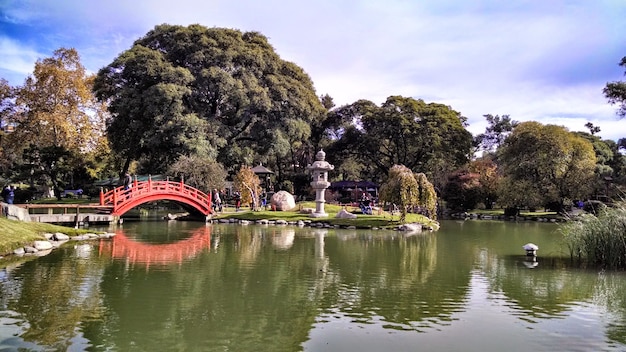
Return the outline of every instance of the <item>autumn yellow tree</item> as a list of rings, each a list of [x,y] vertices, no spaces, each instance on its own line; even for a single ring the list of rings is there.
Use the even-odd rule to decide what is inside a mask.
[[[16,128],[7,138],[7,147],[11,148],[11,152],[22,159],[16,161],[17,166],[21,166],[25,174],[37,179],[29,181],[51,185],[58,190],[74,179],[73,175],[79,169],[84,171],[89,154],[99,150],[106,154],[108,149],[105,142],[103,114],[105,110],[102,104],[97,104],[92,92],[93,77],[88,75],[80,61],[80,57],[75,49],[62,48],[55,51],[52,57],[41,59],[36,62],[33,73],[25,81],[24,85],[16,88],[15,109],[10,119]]]
[[[242,166],[239,171],[234,178],[234,185],[235,189],[239,190],[241,194],[241,200],[242,204],[252,204],[252,209],[254,210],[258,209],[258,201],[259,195],[261,191],[260,180],[258,176],[254,173],[250,167],[246,166]]]

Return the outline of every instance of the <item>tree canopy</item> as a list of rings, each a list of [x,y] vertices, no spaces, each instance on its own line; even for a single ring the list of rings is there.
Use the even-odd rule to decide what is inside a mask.
[[[512,207],[528,206],[532,207],[545,206],[552,203],[562,206],[566,199],[586,199],[593,189],[594,172],[596,164],[596,158],[592,144],[587,140],[561,126],[551,125],[544,125],[534,121],[520,123],[502,145],[498,152],[499,159],[505,177],[502,183],[500,203]]]
[[[36,62],[33,74],[27,77],[23,86],[14,89],[15,98],[14,105],[9,109],[4,109],[8,122],[14,127],[14,131],[6,136],[3,144],[5,155],[11,155],[12,169],[16,172],[22,171],[22,175],[14,175],[15,178],[34,184],[52,185],[56,189],[62,188],[67,181],[89,178],[97,168],[94,156],[102,145],[104,136],[101,122],[102,106],[96,103],[92,91],[93,77],[87,75],[76,49],[59,48],[52,57],[41,59]]]
[[[127,158],[127,162],[142,159],[146,168],[156,172],[164,169],[182,155],[194,154],[218,160],[228,168],[235,165],[252,164],[255,159],[288,155],[291,146],[310,138],[310,125],[322,116],[324,109],[315,93],[312,81],[302,68],[279,57],[264,35],[259,33],[220,28],[207,28],[200,25],[178,26],[164,24],[157,26],[135,42],[131,48],[120,55],[110,64],[99,71],[96,80],[95,91],[98,98],[108,102],[112,117],[107,128],[113,149]]]
[[[342,122],[334,124],[341,127],[335,131],[341,137],[332,145],[330,154],[336,153],[345,157],[351,155],[357,157],[364,163],[376,171],[372,178],[381,178],[395,165],[403,165],[412,170],[423,172],[431,178],[442,172],[454,169],[468,162],[472,143],[472,135],[465,128],[465,118],[459,113],[444,105],[398,96],[391,96],[379,107],[365,99],[350,105],[339,108],[334,119]]]
[[[603,91],[604,95],[608,100],[610,104],[618,104],[619,106],[617,113],[622,117],[626,117],[626,81],[615,81],[607,83]],[[626,69],[626,56],[622,58],[622,59],[619,65]]]

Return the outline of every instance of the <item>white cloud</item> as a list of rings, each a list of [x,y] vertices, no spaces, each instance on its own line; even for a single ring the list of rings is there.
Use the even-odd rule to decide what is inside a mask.
[[[518,121],[535,120],[547,123],[555,121],[573,130],[583,130],[587,120],[602,127],[602,137],[626,136],[626,131],[615,119],[615,107],[608,105],[601,92],[605,82],[623,78],[617,63],[625,53],[623,44],[626,31],[626,4],[610,0],[554,2],[521,1],[507,2],[488,0],[461,2],[453,0],[411,1],[392,0],[385,2],[371,0],[347,2],[330,0],[292,2],[281,0],[256,1],[190,0],[169,1],[161,0],[113,0],[105,2],[24,0],[11,2],[4,11],[17,22],[37,21],[54,33],[47,33],[48,45],[77,47],[85,64],[92,72],[109,63],[135,40],[157,25],[163,23],[186,25],[197,23],[210,27],[224,27],[258,31],[266,35],[281,57],[300,65],[310,75],[319,94],[330,94],[339,106],[366,98],[380,105],[389,95],[410,96],[449,105],[470,119],[470,131],[475,134],[484,131],[484,114],[508,114]],[[24,73],[31,71],[36,57],[49,56],[54,48],[25,47],[17,42],[8,42],[21,54],[9,55],[3,49],[1,69]],[[38,51],[50,53],[39,56]]]
[[[17,85],[23,83],[23,79],[32,72],[35,62],[40,56],[35,49],[30,47],[21,45],[20,43],[8,38],[0,36],[0,71],[6,73],[5,79],[9,80],[11,85]]]

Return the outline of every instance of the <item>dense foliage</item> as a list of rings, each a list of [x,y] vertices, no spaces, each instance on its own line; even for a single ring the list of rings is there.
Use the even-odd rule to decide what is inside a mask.
[[[186,184],[203,191],[208,194],[214,189],[224,189],[226,185],[225,181],[227,177],[227,173],[223,166],[216,161],[205,158],[201,158],[195,155],[190,156],[182,156],[173,164],[169,168],[168,174],[178,176],[183,179]]]
[[[391,96],[379,107],[368,101],[361,101],[339,109],[346,115],[339,120],[356,122],[344,129],[339,139],[329,149],[329,155],[335,154],[357,158],[370,167],[372,179],[383,179],[389,169],[395,165],[403,165],[416,172],[423,172],[430,178],[437,179],[442,174],[461,166],[469,160],[472,143],[472,137],[465,127],[465,118],[459,113],[444,105],[398,96]]]
[[[103,132],[103,116],[102,105],[96,103],[92,91],[93,77],[87,75],[76,50],[63,48],[55,51],[52,57],[38,60],[35,65],[34,73],[26,79],[24,85],[13,89],[11,99],[7,100],[6,89],[1,89],[5,100],[2,105],[3,119],[12,131],[2,138],[3,161],[11,179],[25,181],[32,186],[38,185],[52,188],[56,191],[66,187],[70,188],[89,183],[92,178],[100,173],[103,167],[109,160],[101,152],[108,153]]]
[[[300,67],[279,57],[264,35],[256,32],[242,32],[233,29],[207,28],[200,25],[183,26],[159,25],[135,42],[132,48],[124,52],[110,64],[98,72],[95,88],[98,98],[108,102],[112,116],[108,128],[112,149],[127,158],[127,165],[133,160],[142,160],[141,170],[163,171],[182,155],[195,155],[216,160],[229,168],[271,158],[285,158],[310,137],[310,125],[322,116],[324,110],[315,93],[311,79]]]
[[[525,206],[536,208],[550,204],[554,204],[555,210],[562,210],[566,200],[585,199],[591,194],[596,162],[596,157],[592,146],[590,142],[574,133],[567,131],[564,127],[552,125],[543,125],[537,122],[525,122],[519,124],[498,150],[498,155],[502,170],[505,176],[501,184],[500,204],[513,208],[518,208]]]
[[[223,189],[231,179],[247,203],[256,201],[262,190],[247,166],[261,162],[274,172],[273,186],[302,195],[311,195],[306,165],[311,164],[316,151],[323,147],[335,169],[330,180],[367,180],[383,185],[380,199],[435,217],[437,197],[442,197],[450,209],[465,210],[476,207],[545,208],[564,210],[573,200],[598,199],[609,201],[625,189],[626,181],[626,140],[602,140],[598,135],[600,127],[587,122],[588,132],[570,132],[563,127],[530,122],[519,123],[507,115],[485,114],[487,130],[473,138],[467,130],[466,117],[449,106],[410,97],[391,95],[380,105],[364,99],[337,108],[329,95],[317,96],[311,78],[296,64],[282,60],[263,34],[197,25],[175,26],[164,24],[155,27],[93,76],[87,74],[75,49],[58,49],[51,57],[38,60],[32,73],[21,86],[12,87],[0,77],[0,171],[3,183],[22,183],[56,190],[78,188],[130,169],[135,173],[158,174],[183,178],[186,182],[208,192],[212,188]],[[624,115],[624,82],[609,82],[604,91],[610,103],[621,104],[619,113]],[[626,67],[626,57],[620,65]]]

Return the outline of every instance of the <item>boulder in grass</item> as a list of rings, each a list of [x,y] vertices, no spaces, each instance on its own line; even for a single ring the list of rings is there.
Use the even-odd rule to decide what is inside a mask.
[[[336,218],[348,219],[352,219],[357,218],[357,215],[349,212],[344,209],[343,209],[337,213]]]
[[[278,211],[287,211],[292,209],[296,207],[295,198],[289,192],[285,191],[277,191],[272,197],[270,201],[272,208]]]

